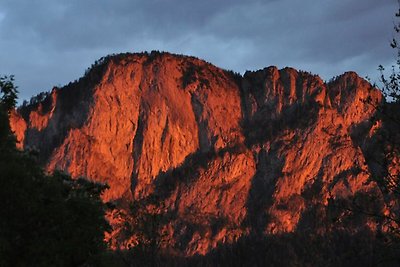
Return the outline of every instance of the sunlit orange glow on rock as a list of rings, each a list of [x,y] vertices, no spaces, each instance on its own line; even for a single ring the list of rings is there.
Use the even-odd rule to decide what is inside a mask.
[[[11,125],[20,142],[18,146],[48,148],[46,160],[48,172],[60,168],[75,177],[85,176],[92,180],[109,184],[110,188],[103,196],[104,200],[118,203],[143,200],[150,196],[157,196],[159,200],[155,208],[160,214],[167,211],[176,214],[165,226],[169,245],[188,255],[205,254],[220,243],[231,243],[250,232],[267,233],[293,232],[301,222],[307,224],[303,215],[313,205],[327,205],[328,199],[352,195],[357,192],[371,190],[375,185],[367,182],[367,173],[355,171],[355,167],[367,170],[363,149],[351,138],[360,127],[367,127],[365,138],[371,137],[380,126],[367,122],[374,112],[373,106],[365,103],[368,98],[378,104],[382,98],[380,92],[354,73],[349,72],[328,83],[324,83],[318,76],[288,68],[280,70],[274,67],[246,73],[244,77],[238,77],[196,58],[164,54],[151,58],[147,55],[134,54],[109,59],[96,82],[78,82],[76,91],[89,92],[68,98],[67,87],[52,92],[52,106],[44,111],[40,104],[31,110],[27,122],[17,113],[11,114]],[[126,248],[130,242],[133,246],[136,240],[130,236],[121,237],[120,229],[121,221],[109,214],[114,230],[110,235],[114,248]],[[185,248],[178,248],[181,243],[185,244]]]
[[[10,114],[10,126],[16,137],[17,141],[17,148],[22,149],[23,149],[24,145],[25,136],[25,132],[27,127],[27,125],[25,121],[19,114],[14,111],[13,110]]]

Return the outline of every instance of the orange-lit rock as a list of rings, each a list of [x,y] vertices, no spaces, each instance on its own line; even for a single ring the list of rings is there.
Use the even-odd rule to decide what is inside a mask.
[[[362,140],[372,137],[379,127],[379,121],[374,125],[367,121],[374,115],[374,107],[366,102],[377,104],[383,99],[378,90],[352,72],[346,73],[329,83],[324,83],[318,76],[288,68],[280,70],[270,67],[254,72],[248,72],[242,77],[233,75],[199,59],[177,55],[152,53],[118,55],[104,59],[77,82],[55,90],[43,102],[20,111],[26,121],[16,112],[11,115],[11,125],[22,145],[39,149],[49,172],[60,168],[75,177],[85,176],[92,180],[109,183],[110,188],[103,196],[104,201],[115,201],[123,213],[108,214],[115,231],[109,235],[114,248],[125,248],[136,243],[135,238],[124,233],[121,228],[126,217],[126,204],[134,201],[142,203],[155,213],[167,215],[159,229],[165,232],[166,246],[188,255],[205,254],[220,243],[234,243],[241,235],[290,232],[300,228],[314,227],[310,210],[326,207],[331,199],[351,196],[358,192],[367,192],[376,186],[368,181],[368,173]],[[357,134],[361,136],[357,140],[352,137]]]
[[[27,126],[26,122],[22,117],[21,115],[14,111],[13,110],[10,114],[10,126],[16,137],[17,141],[17,148],[22,149],[23,149],[24,142],[25,138],[25,133]]]

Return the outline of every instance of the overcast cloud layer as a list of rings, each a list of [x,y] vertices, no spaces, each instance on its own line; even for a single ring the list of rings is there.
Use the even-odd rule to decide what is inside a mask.
[[[82,76],[83,71],[97,59],[111,53],[159,50],[196,56],[223,68],[241,72],[263,68],[272,65],[281,67],[289,66],[318,74],[325,80],[349,70],[357,71],[363,77],[367,75],[376,80],[378,65],[390,66],[395,60],[394,52],[388,47],[393,34],[394,14],[397,7],[397,0],[263,0],[213,0],[192,1],[184,0],[147,0],[143,1],[121,0],[0,0],[0,75],[15,74],[21,99],[28,99],[34,94],[49,90],[55,85],[63,85]]]

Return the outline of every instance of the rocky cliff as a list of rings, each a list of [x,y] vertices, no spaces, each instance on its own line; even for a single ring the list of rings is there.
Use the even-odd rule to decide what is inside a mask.
[[[233,243],[240,237],[253,234],[272,234],[307,229],[322,230],[332,200],[348,198],[358,194],[377,194],[376,185],[368,179],[370,170],[366,157],[365,140],[373,136],[380,123],[373,121],[374,107],[382,101],[381,93],[353,72],[346,73],[327,83],[315,75],[289,68],[279,69],[270,67],[241,76],[221,69],[196,58],[153,52],[149,54],[124,54],[106,57],[95,64],[81,79],[62,88],[54,88],[51,93],[12,114],[11,125],[19,141],[19,148],[37,148],[48,171],[59,169],[70,173],[73,177],[84,176],[92,180],[109,184],[110,188],[103,196],[103,200],[115,202],[117,209],[108,216],[115,230],[109,236],[113,247],[125,248],[136,245],[138,240],[135,234],[135,218],[144,212],[160,216],[154,231],[162,238],[162,245],[188,255],[203,254],[222,243]],[[373,228],[378,226],[373,222],[366,220],[361,224]],[[133,204],[137,205],[136,213],[127,207]]]

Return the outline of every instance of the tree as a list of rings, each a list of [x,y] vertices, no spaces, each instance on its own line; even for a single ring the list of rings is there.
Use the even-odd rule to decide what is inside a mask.
[[[17,101],[17,96],[18,92],[17,88],[14,84],[14,76],[12,75],[10,76],[6,76],[0,77],[0,81],[1,95],[2,93],[1,99],[1,103],[7,111],[10,111],[11,109],[15,108]]]
[[[14,76],[4,76],[0,78],[0,149],[5,150],[5,149],[9,150],[15,148],[15,143],[12,142],[16,140],[15,139],[10,129],[8,120],[9,112],[14,109],[17,101],[17,92],[18,94],[17,87],[13,84]]]
[[[385,74],[385,68],[381,64],[378,68],[380,75],[380,88],[384,97],[383,102],[377,105],[370,99],[366,103],[372,105],[376,108],[376,114],[371,120],[372,124],[378,125],[377,130],[373,136],[367,139],[363,148],[366,153],[366,162],[368,166],[367,172],[370,176],[370,180],[376,183],[379,189],[381,196],[379,200],[376,196],[370,197],[368,203],[376,203],[380,200],[383,204],[383,209],[379,212],[375,210],[371,211],[359,204],[359,199],[354,198],[349,210],[356,213],[360,213],[375,218],[381,222],[381,230],[378,234],[384,239],[387,246],[385,253],[393,249],[398,250],[400,246],[400,44],[399,40],[400,28],[400,0],[399,1],[399,7],[395,15],[396,21],[394,27],[394,36],[390,44],[391,48],[396,49],[396,63],[391,66],[389,74]],[[397,253],[391,255],[398,260]]]
[[[374,221],[377,225],[374,233],[376,240],[379,244],[379,260],[383,265],[392,264],[397,267],[400,263],[400,258],[398,254],[400,247],[400,40],[400,0],[399,1],[399,8],[395,15],[396,21],[394,28],[395,35],[390,45],[396,52],[396,62],[390,69],[389,75],[385,73],[385,68],[381,65],[377,68],[380,73],[380,84],[379,88],[384,96],[381,103],[377,103],[370,98],[366,100],[364,104],[371,105],[375,110],[375,115],[362,126],[370,125],[362,130],[363,134],[355,135],[364,154],[367,167],[359,166],[360,171],[369,176],[370,181],[377,185],[374,189],[367,192],[359,192],[346,199],[329,199],[332,216],[333,223],[344,228],[348,227],[351,223],[356,221],[361,222],[360,217],[365,223],[365,218]],[[344,214],[350,218],[341,224],[337,222],[343,221]]]
[[[381,90],[387,102],[380,106],[376,107],[377,115],[377,119],[381,120],[382,126],[379,132],[379,143],[382,149],[382,159],[378,160],[380,171],[373,178],[378,184],[387,200],[393,203],[389,204],[390,208],[398,205],[397,201],[392,201],[392,199],[399,199],[400,195],[400,137],[399,133],[400,129],[400,48],[399,44],[400,24],[400,0],[398,0],[399,7],[395,15],[396,21],[394,25],[394,31],[395,35],[390,44],[391,48],[395,49],[397,53],[396,64],[392,65],[389,76],[385,75],[385,69],[381,64],[378,68],[380,74]],[[400,214],[393,211],[389,218],[392,222],[396,224],[396,231],[400,237]]]
[[[396,49],[397,55],[396,64],[391,66],[391,73],[388,77],[384,74],[385,68],[381,65],[377,68],[380,72],[380,80],[383,84],[382,91],[384,93],[385,97],[389,99],[389,101],[393,101],[395,103],[400,103],[400,55],[399,36],[394,36],[390,44],[391,48]],[[394,33],[398,35],[400,34],[400,0],[398,0],[399,6],[399,10],[395,13],[395,17],[398,21],[394,25]]]
[[[13,83],[13,77],[0,77],[0,219],[0,266],[80,266],[94,261],[94,257],[105,251],[104,233],[109,227],[104,217],[105,209],[99,196],[107,186],[90,182],[85,179],[72,179],[67,175],[59,172],[49,175],[45,174],[34,154],[28,151],[20,151],[16,149],[16,144],[9,126],[9,112],[15,107],[17,90]]]

